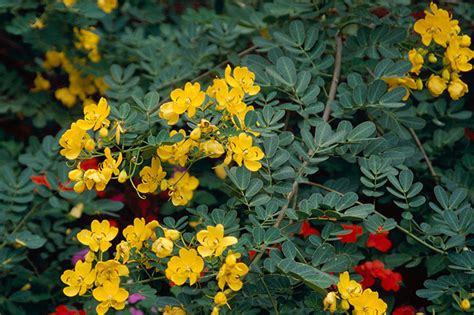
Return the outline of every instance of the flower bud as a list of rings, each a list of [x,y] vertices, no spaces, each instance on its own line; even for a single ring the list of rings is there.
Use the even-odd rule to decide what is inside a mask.
[[[73,188],[76,193],[82,193],[85,189],[85,182],[81,180],[82,181],[77,182],[74,186]]]
[[[164,229],[164,233],[166,238],[172,241],[175,241],[179,239],[181,234],[179,231],[172,229]]]
[[[468,311],[470,309],[471,305],[469,300],[468,299],[464,299],[461,301],[460,308],[464,311]]]
[[[83,177],[83,170],[79,169],[74,169],[68,173],[68,178],[72,181],[78,181],[82,179]]]
[[[95,148],[95,143],[93,139],[88,139],[85,144],[85,149],[90,152],[94,150]]]
[[[124,170],[122,170],[119,174],[118,178],[118,182],[121,183],[122,183],[126,182],[129,177],[128,176],[127,172]]]
[[[193,140],[199,140],[201,137],[201,130],[199,127],[195,129],[190,133],[190,138]]]
[[[421,79],[419,77],[416,81],[416,85],[418,90],[422,90],[423,88],[423,83]]]
[[[448,81],[450,80],[450,74],[449,70],[445,69],[442,72],[442,78]]]
[[[76,205],[70,210],[69,215],[70,215],[75,218],[79,219],[82,215],[84,208],[84,204],[82,203],[80,203]]]
[[[214,303],[219,306],[223,306],[227,304],[227,298],[224,292],[219,292],[215,295],[214,299]]]
[[[463,47],[469,47],[471,44],[471,38],[467,35],[463,35],[462,37],[461,35],[461,39],[460,46]]]
[[[434,64],[435,62],[436,64],[437,60],[436,56],[432,53],[431,52],[428,56],[428,60],[429,62]]]
[[[99,136],[102,138],[104,138],[108,136],[108,132],[107,128],[103,127],[99,130]]]
[[[174,246],[172,241],[166,238],[162,237],[161,237],[152,243],[152,251],[160,258],[164,258],[170,256],[173,250]]]

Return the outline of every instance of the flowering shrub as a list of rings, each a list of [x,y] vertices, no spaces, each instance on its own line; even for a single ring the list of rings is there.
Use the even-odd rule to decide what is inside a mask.
[[[473,312],[474,263],[473,244],[474,160],[472,110],[469,89],[474,51],[470,49],[474,6],[469,1],[432,3],[319,1],[246,1],[51,0],[0,2],[1,105],[0,226],[0,314],[286,314],[465,314]]]

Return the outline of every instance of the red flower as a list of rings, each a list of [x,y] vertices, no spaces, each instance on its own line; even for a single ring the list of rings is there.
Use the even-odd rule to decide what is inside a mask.
[[[469,130],[471,129],[465,128],[464,130],[464,134],[470,141],[474,141],[474,131]]]
[[[85,171],[91,169],[98,169],[98,161],[96,157],[85,160],[80,163],[80,168]]]
[[[253,260],[257,253],[256,251],[252,250],[251,250],[247,253],[249,253],[249,256],[250,260]]]
[[[56,307],[55,312],[49,314],[52,315],[86,315],[86,314],[84,310],[71,310],[65,305],[60,305]]]
[[[381,285],[384,290],[387,291],[394,290],[392,291],[396,292],[400,289],[400,285],[402,282],[402,276],[401,274],[397,272],[393,272],[392,270],[386,268],[384,278],[381,278]]]
[[[388,238],[389,232],[387,231],[381,231],[383,232],[378,232],[374,234],[370,232],[370,234],[367,241],[367,247],[373,247],[380,251],[385,253],[386,252],[391,249],[392,245],[392,241]]]
[[[363,280],[360,282],[364,289],[373,286],[375,283],[375,279],[377,278],[379,279],[385,275],[385,271],[384,264],[378,260],[373,261],[368,261],[361,265],[355,267],[355,272],[359,274],[363,277]]]
[[[308,220],[304,220],[303,223],[299,232],[299,236],[300,235],[304,237],[307,237],[311,235],[320,235],[320,232],[316,229],[312,227]]]
[[[45,186],[49,189],[51,189],[51,186],[47,179],[45,175],[39,175],[37,176],[31,176],[31,178],[32,182],[36,184],[41,186],[41,185]]]
[[[416,309],[412,306],[400,306],[393,311],[392,315],[415,315],[416,313]]]
[[[110,226],[115,227],[119,227],[119,226],[116,220],[114,219],[108,219],[108,220],[110,224]]]
[[[342,243],[354,243],[357,241],[357,237],[363,233],[363,228],[357,225],[353,225],[341,224],[342,228],[346,230],[351,230],[351,232],[347,234],[343,235],[339,235],[337,236]]]

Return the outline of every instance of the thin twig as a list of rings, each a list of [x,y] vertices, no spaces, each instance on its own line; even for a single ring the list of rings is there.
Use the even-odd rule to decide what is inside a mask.
[[[435,181],[438,181],[438,175],[435,171],[429,158],[420,140],[413,129],[411,128],[409,128],[409,130],[417,145],[423,155],[425,161],[429,169],[432,176],[434,177]]]
[[[427,243],[409,231],[397,224],[396,228],[412,238],[413,239],[419,243],[423,245],[440,254],[444,255],[447,253],[446,252],[435,247]],[[318,183],[312,182],[305,182],[304,184],[310,185],[316,187],[317,187],[326,191],[335,193],[341,196],[345,195],[344,194],[338,191]],[[387,217],[375,209],[374,212],[380,216],[384,219],[387,219]],[[360,205],[364,204],[358,201],[357,200],[356,204]]]
[[[335,63],[332,81],[331,82],[330,90],[323,115],[323,119],[326,123],[329,118],[331,110],[331,105],[335,98],[340,75],[342,56],[342,38],[340,34],[336,34],[336,44]],[[274,227],[279,227],[286,214],[288,208],[291,200],[295,195],[297,191],[299,184],[297,180],[302,174],[304,170],[309,163],[309,159],[304,161],[297,175],[295,180],[292,185],[292,188],[286,199],[287,199],[285,204],[279,211],[277,219],[275,220]],[[265,246],[258,254],[252,262],[252,265],[256,263],[260,260],[264,253],[267,247]],[[314,155],[314,151],[310,149],[307,154],[310,158]]]
[[[330,115],[332,102],[335,98],[339,81],[341,68],[342,52],[342,38],[338,33],[336,36],[336,46],[335,63],[333,75],[331,84],[328,97],[328,101],[326,105],[325,109],[323,113],[323,120],[328,121]]]
[[[231,60],[227,59],[205,72],[194,78],[191,82],[192,83],[196,82],[206,77],[212,73],[217,69],[222,67],[229,63],[230,61]],[[149,114],[152,114],[159,110],[162,104],[170,101],[170,97],[168,97],[153,107],[149,112]],[[238,53],[238,56],[241,57],[250,53],[254,51],[257,47],[254,45]]]

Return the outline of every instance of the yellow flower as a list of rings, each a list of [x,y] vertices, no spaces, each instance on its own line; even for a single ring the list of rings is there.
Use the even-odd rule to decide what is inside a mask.
[[[199,128],[202,132],[203,133],[207,134],[208,133],[214,132],[218,130],[217,126],[216,126],[212,124],[207,120],[205,119],[201,119],[200,123],[198,125]]]
[[[70,210],[69,215],[77,219],[79,219],[82,215],[84,209],[84,205],[83,203],[79,203],[76,205]]]
[[[108,220],[103,220],[101,223],[97,220],[93,220],[91,226],[91,231],[84,229],[77,234],[77,239],[83,244],[89,246],[90,250],[94,252],[100,250],[103,252],[110,248],[111,244],[110,242],[116,237],[118,233],[118,229],[115,227],[111,227]]]
[[[215,173],[217,177],[223,180],[227,177],[227,174],[225,170],[224,164],[220,164],[214,167],[214,169]]]
[[[175,241],[179,239],[181,235],[181,234],[178,230],[172,229],[163,228],[163,230],[165,237],[166,238],[172,241]]]
[[[187,314],[185,310],[184,309],[180,307],[167,305],[162,309],[163,315],[185,315]]]
[[[212,158],[218,158],[225,153],[225,151],[223,145],[216,140],[214,139],[210,139],[200,144],[200,150],[204,152],[205,156]]]
[[[252,146],[252,137],[244,133],[240,133],[238,137],[236,136],[229,138],[229,145],[228,149],[232,159],[240,166],[243,164],[249,170],[253,172],[258,171],[262,165],[259,161],[264,157],[264,153],[260,148],[256,146]],[[226,158],[226,162],[230,162],[230,158]]]
[[[63,0],[63,4],[67,7],[73,6],[75,4],[76,0]]]
[[[129,177],[126,171],[125,170],[121,170],[123,171],[120,171],[118,178],[118,182],[121,183],[125,183]]]
[[[172,125],[176,123],[180,115],[186,112],[191,119],[195,114],[197,108],[201,106],[205,99],[205,93],[200,90],[200,83],[195,83],[193,84],[189,82],[185,84],[184,89],[176,89],[171,92],[170,97],[172,101],[164,104],[160,108],[160,117],[168,120],[168,124]]]
[[[412,90],[421,90],[421,89],[413,78],[407,77],[400,78],[398,77],[386,77],[382,79],[389,85],[388,91],[390,91],[394,89],[399,86],[401,86],[405,88],[406,89],[406,93],[404,97],[403,96],[403,101],[405,101],[409,98],[411,89]]]
[[[432,74],[429,78],[427,83],[427,87],[430,92],[433,96],[437,97],[442,94],[447,87],[447,80],[437,75]]]
[[[112,170],[107,168],[103,169],[95,170],[97,169],[91,169],[87,170],[84,174],[83,181],[88,190],[92,190],[93,189],[95,185],[95,189],[98,191],[103,191],[110,180],[111,179],[112,171]],[[83,190],[82,186],[81,187]]]
[[[77,121],[78,126],[84,130],[88,130],[92,129],[95,131],[105,126],[105,127],[109,126],[110,122],[107,118],[110,113],[110,109],[105,98],[101,97],[98,104],[90,104],[84,108],[84,118]]]
[[[76,100],[76,95],[72,93],[70,89],[66,87],[62,87],[64,88],[57,89],[55,92],[55,96],[61,103],[70,108],[71,107],[75,105],[77,98]]]
[[[61,137],[59,141],[60,146],[63,148],[60,152],[60,154],[70,160],[76,159],[80,154],[83,148],[86,141],[90,138],[88,134],[75,123],[72,123],[70,129],[66,130],[66,131]]]
[[[142,182],[137,187],[138,191],[142,193],[154,193],[166,175],[166,172],[163,171],[160,161],[156,156],[152,158],[151,166],[146,166],[140,171],[140,175]]]
[[[468,311],[470,309],[471,305],[469,299],[464,299],[461,301],[460,308],[464,311]]]
[[[224,292],[219,292],[215,295],[214,299],[214,303],[219,306],[223,306],[227,304],[228,302],[227,298]]]
[[[99,261],[95,267],[97,274],[95,285],[98,286],[103,285],[107,282],[110,282],[118,286],[120,283],[120,276],[129,276],[129,271],[126,265],[121,264],[115,260],[109,260],[107,261]]]
[[[50,86],[50,82],[41,75],[41,73],[37,73],[35,78],[34,81],[34,87],[30,90],[33,92],[38,92],[44,90],[49,90],[51,85]]]
[[[133,247],[139,250],[143,247],[143,242],[151,238],[154,234],[154,228],[156,227],[153,221],[147,224],[145,222],[145,218],[134,218],[134,224],[128,226],[123,230],[123,234],[128,243]]]
[[[61,281],[69,286],[63,289],[63,293],[68,297],[72,297],[76,295],[83,295],[86,293],[87,289],[91,288],[96,278],[96,271],[92,267],[92,263],[84,262],[79,260],[76,264],[74,270],[66,270],[61,276]]]
[[[105,314],[111,307],[117,310],[121,310],[125,308],[125,302],[130,294],[126,290],[111,282],[105,282],[103,286],[95,288],[93,291],[93,296],[96,300],[100,302],[97,306],[96,310],[99,315]]]
[[[76,36],[79,41],[75,43],[76,48],[85,50],[89,51],[88,56],[91,61],[96,62],[100,61],[100,55],[98,51],[98,45],[100,40],[100,36],[90,30],[74,28],[74,32]]]
[[[158,258],[164,258],[170,256],[173,250],[174,245],[172,241],[164,237],[159,238],[153,242],[152,247],[152,251],[156,254]]]
[[[213,307],[213,308],[210,315],[219,315],[219,309],[220,311],[219,307],[215,306],[217,307]]]
[[[116,247],[116,254],[115,259],[118,260],[122,257],[122,261],[124,264],[128,262],[129,261],[131,248],[130,244],[126,241],[124,241],[122,240]]]
[[[194,190],[199,186],[199,180],[195,177],[186,172],[185,173],[177,171],[173,175],[173,177],[167,180],[163,180],[161,184],[161,190],[169,190],[169,194],[171,197],[172,202],[174,206],[184,206],[192,199]]]
[[[449,62],[450,67],[456,72],[467,72],[472,70],[473,66],[469,62],[474,56],[474,51],[467,47],[463,47],[462,40],[463,42],[462,36],[457,36],[451,40],[445,54],[446,58]]]
[[[423,44],[428,47],[433,39],[437,44],[445,47],[449,40],[451,34],[459,32],[458,21],[456,20],[451,20],[451,16],[447,11],[442,9],[438,9],[436,4],[432,3],[431,2],[430,6],[432,13],[425,10],[425,18],[419,20],[415,22],[414,27],[415,32],[421,35]]]
[[[210,256],[214,256],[218,257],[222,255],[223,251],[229,246],[236,244],[238,242],[237,238],[232,236],[228,236],[224,237],[224,226],[221,224],[217,224],[215,227],[211,226],[207,226],[207,230],[202,230],[197,233],[196,236],[197,239],[201,245],[197,249],[200,255],[205,258]]]
[[[179,256],[175,256],[170,259],[168,263],[168,266],[165,272],[167,278],[175,283],[176,285],[181,286],[189,279],[190,286],[197,282],[197,280],[204,267],[204,262],[202,258],[197,255],[196,249],[187,249],[183,248],[179,250]]]
[[[97,0],[97,4],[100,9],[106,13],[110,13],[117,7],[118,3],[118,1],[116,0]]]
[[[179,133],[185,137],[180,141],[171,145],[163,145],[157,148],[157,153],[161,160],[165,162],[176,165],[185,166],[188,159],[188,155],[190,151],[196,144],[195,140],[189,139],[185,139],[187,133],[181,129],[179,131],[173,130],[170,133],[170,137],[172,137]]]
[[[387,305],[381,298],[380,300],[377,292],[373,292],[371,289],[367,289],[362,292],[362,294],[356,297],[349,297],[349,303],[354,307],[353,314],[356,315],[368,315],[385,314],[387,309]]]
[[[231,65],[227,65],[225,72],[225,78],[227,82],[230,86],[235,88],[238,87],[242,89],[246,93],[250,95],[256,95],[260,90],[260,86],[254,85],[255,75],[253,72],[249,71],[247,67],[240,67],[238,66],[234,68],[233,73],[233,78],[231,74],[232,70],[230,66]]]
[[[335,312],[337,307],[337,297],[336,292],[329,292],[326,296],[323,301],[324,310],[329,310],[329,311],[331,314]]]
[[[422,54],[419,50],[413,49],[411,49],[408,53],[408,57],[411,63],[412,63],[412,67],[410,71],[411,72],[417,74],[415,75],[419,75],[421,69],[424,62],[424,59]]]
[[[45,25],[42,19],[40,18],[36,18],[34,22],[31,25],[32,28],[37,29],[42,29],[46,26]]]
[[[115,175],[119,175],[120,171],[118,168],[120,165],[122,161],[122,154],[120,151],[116,161],[113,157],[112,158],[110,147],[105,147],[104,152],[106,159],[102,164],[102,168],[104,169],[108,169]]]
[[[454,72],[452,75],[452,80],[449,82],[448,89],[450,96],[453,100],[457,100],[462,97],[469,91],[468,86],[465,82],[463,82]]]
[[[232,115],[236,115],[236,114],[245,110],[246,105],[243,101],[244,94],[242,90],[238,87],[233,88],[229,90],[227,85],[216,92],[216,99],[218,103],[216,109],[221,110],[225,109]]]
[[[227,89],[228,87],[225,79],[217,78],[213,80],[213,84],[208,87],[206,91],[206,94],[211,97],[214,98],[216,98],[217,93],[221,90],[223,89]]]
[[[339,277],[338,290],[340,294],[342,299],[347,299],[351,297],[355,297],[360,295],[362,292],[362,287],[359,283],[354,280],[351,280],[348,272],[347,271],[339,275]]]
[[[243,284],[241,278],[246,275],[249,271],[248,266],[241,262],[237,262],[237,259],[240,258],[240,254],[229,251],[224,264],[221,267],[217,275],[218,285],[222,291],[227,283],[230,289],[234,291],[238,291],[242,288]]]
[[[63,52],[53,51],[47,51],[45,55],[45,60],[42,65],[43,69],[49,70],[60,66],[65,58],[64,54]]]

